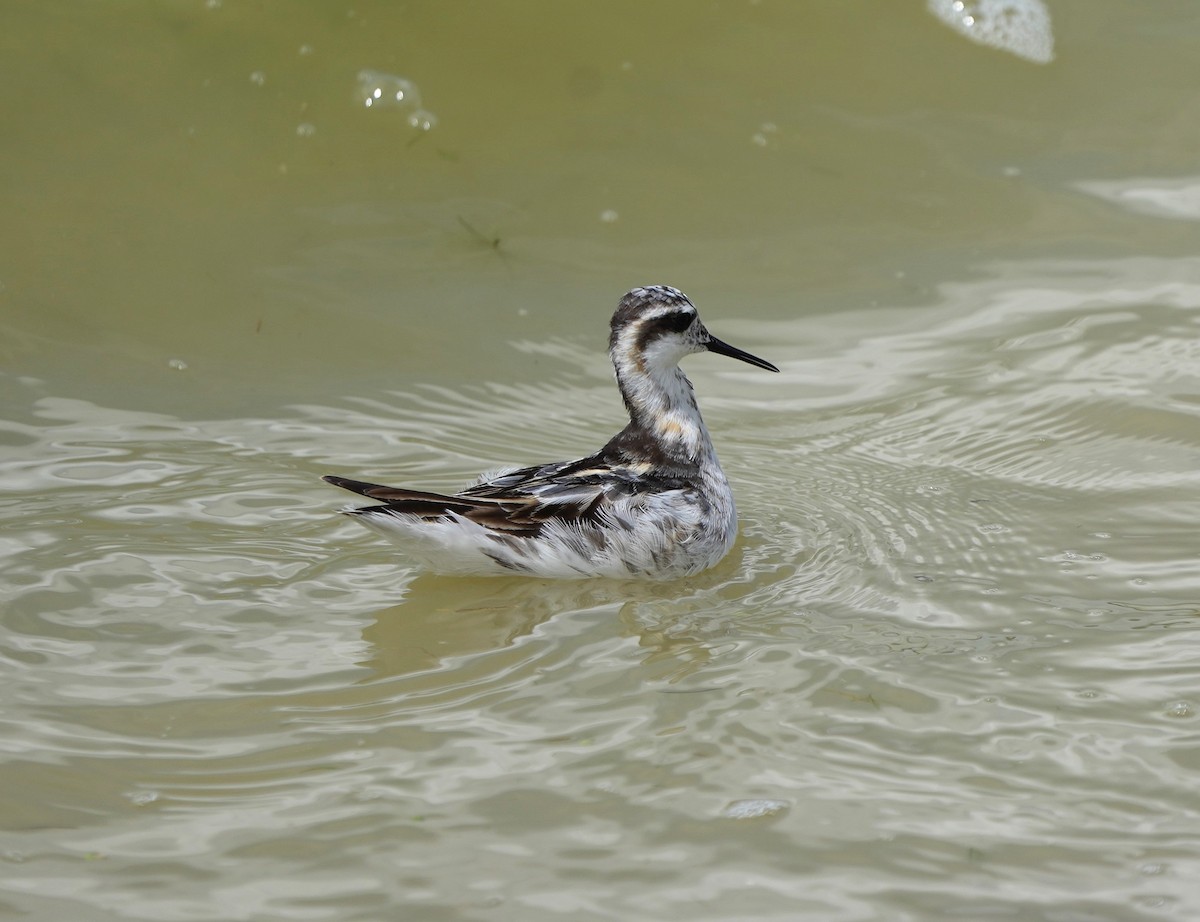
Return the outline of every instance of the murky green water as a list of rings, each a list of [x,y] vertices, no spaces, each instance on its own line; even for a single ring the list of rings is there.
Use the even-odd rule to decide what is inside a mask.
[[[1200,905],[1200,172],[1200,11],[1191,3],[1050,2],[1055,60],[1043,65],[965,40],[915,2],[655,4],[193,3],[36,6],[8,10],[3,36],[0,250],[0,915],[34,919],[807,920],[1193,920]],[[323,472],[450,489],[488,468],[581,455],[623,424],[604,351],[609,313],[627,287],[661,281],[687,290],[716,334],[780,364],[778,377],[702,355],[687,362],[743,514],[734,554],[703,578],[670,585],[440,579],[416,573],[376,538],[334,514],[345,498],[317,480]],[[421,104],[363,105],[383,74],[413,82]]]

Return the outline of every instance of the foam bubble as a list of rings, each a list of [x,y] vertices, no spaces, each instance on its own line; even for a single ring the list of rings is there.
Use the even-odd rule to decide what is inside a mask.
[[[421,131],[430,131],[437,123],[437,118],[435,114],[423,108],[419,108],[408,115],[407,120],[409,125]]]
[[[415,84],[405,78],[379,71],[369,70],[361,70],[357,76],[359,96],[367,108],[419,108],[421,104],[419,92]]]
[[[412,81],[400,76],[376,70],[361,70],[357,76],[358,96],[363,106],[371,110],[388,109],[398,110],[406,114],[406,121],[411,127],[423,131],[431,130],[437,123],[436,115],[423,107],[419,90]]]
[[[927,0],[927,8],[935,16],[960,33],[975,42],[1000,49],[1037,63],[1050,63],[1054,58],[1054,43],[1050,13],[1043,0]]]

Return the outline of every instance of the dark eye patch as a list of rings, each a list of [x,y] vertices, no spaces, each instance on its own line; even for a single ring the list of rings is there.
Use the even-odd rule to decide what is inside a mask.
[[[676,311],[668,314],[659,319],[656,324],[659,329],[667,332],[678,333],[684,332],[692,323],[696,316],[694,312],[686,311]]]
[[[637,351],[645,351],[652,342],[666,335],[683,333],[692,323],[696,316],[694,312],[680,311],[674,311],[658,317],[644,324],[638,332],[636,342]]]

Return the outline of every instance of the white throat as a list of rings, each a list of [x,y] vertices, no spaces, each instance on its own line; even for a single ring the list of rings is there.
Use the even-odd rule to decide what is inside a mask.
[[[676,363],[677,357],[651,354],[638,357],[613,355],[619,387],[634,424],[650,432],[669,454],[681,455],[696,463],[701,463],[713,454],[710,440],[695,399],[691,383]]]

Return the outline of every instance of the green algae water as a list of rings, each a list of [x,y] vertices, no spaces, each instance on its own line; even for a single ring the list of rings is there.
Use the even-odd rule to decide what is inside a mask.
[[[1200,217],[1194,51],[1200,16],[1189,4],[1046,3],[1052,54],[1039,60],[976,41],[925,3],[652,5],[197,2],[13,8],[4,28],[0,324],[0,914],[39,920],[897,920],[1191,920],[1200,901],[1200,538]],[[774,376],[701,355],[685,362],[739,505],[742,533],[731,556],[699,578],[667,584],[433,578],[339,515],[344,496],[318,480],[327,472],[448,491],[491,468],[583,456],[625,421],[605,352],[608,316],[627,288],[660,282],[685,290],[716,334],[780,365]]]

